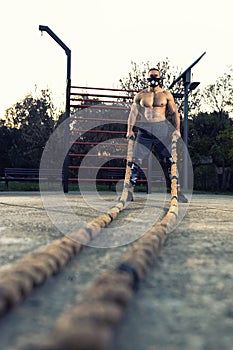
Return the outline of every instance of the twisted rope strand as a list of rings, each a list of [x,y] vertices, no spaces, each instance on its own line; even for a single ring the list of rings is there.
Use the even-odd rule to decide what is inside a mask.
[[[125,191],[120,201],[104,214],[101,215],[87,223],[85,227],[81,228],[76,232],[72,234],[72,239],[65,237],[54,241],[47,246],[28,254],[16,263],[15,265],[3,267],[0,271],[0,317],[4,315],[30,294],[32,290],[46,281],[51,276],[60,272],[65,265],[75,256],[81,252],[85,245],[95,238],[101,232],[102,228],[106,227],[119,216],[120,212],[124,209],[127,196],[127,191]],[[133,141],[129,141],[127,160],[127,164],[131,161],[132,157]],[[126,178],[128,179],[130,175],[130,167],[127,165],[126,172]],[[78,242],[84,242],[82,244]]]

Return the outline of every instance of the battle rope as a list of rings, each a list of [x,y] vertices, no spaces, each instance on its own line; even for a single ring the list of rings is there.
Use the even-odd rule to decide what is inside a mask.
[[[64,237],[53,242],[47,246],[33,252],[27,255],[20,260],[15,265],[3,267],[0,271],[0,316],[2,316],[30,294],[32,289],[43,283],[51,276],[57,273],[76,255],[81,251],[85,244],[87,244],[99,234],[103,228],[108,226],[113,220],[117,218],[121,211],[124,209],[127,196],[127,190],[124,189],[120,201],[105,213],[87,223],[84,227],[79,229],[76,233],[72,233],[72,238]],[[128,163],[132,161],[133,141],[129,139],[127,157],[126,178],[128,182],[130,171]],[[82,242],[82,244],[77,242]]]
[[[124,205],[127,200],[128,194],[128,192],[133,190],[134,189],[130,188],[130,170],[131,172],[130,164],[132,163],[132,159],[134,143],[134,139],[131,137],[128,142],[127,157],[127,161],[126,170],[125,174],[124,185],[120,199],[120,201],[122,201]]]
[[[178,213],[177,184],[176,167],[177,161],[176,144],[177,140],[174,135],[172,142],[172,163],[171,200],[169,210],[163,219],[148,230],[146,234],[135,243],[132,246],[123,258],[118,264],[115,269],[103,274],[97,280],[87,292],[84,297],[81,303],[72,307],[72,310],[63,315],[58,321],[49,337],[43,342],[33,342],[22,349],[47,350],[103,350],[107,348],[112,338],[114,327],[119,323],[123,316],[124,312],[140,282],[145,276],[154,260],[159,254],[169,232],[175,225]]]

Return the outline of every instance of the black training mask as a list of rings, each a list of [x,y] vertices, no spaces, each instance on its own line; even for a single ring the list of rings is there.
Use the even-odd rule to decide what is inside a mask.
[[[155,75],[151,75],[148,79],[147,77],[148,85],[148,86],[153,87],[153,88],[159,86],[161,87],[162,85],[162,79],[158,77]]]

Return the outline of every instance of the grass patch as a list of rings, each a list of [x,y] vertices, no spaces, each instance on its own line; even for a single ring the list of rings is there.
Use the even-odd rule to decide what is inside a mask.
[[[61,187],[60,183],[43,183],[40,188],[39,182],[20,182],[14,181],[16,182],[9,182],[8,188],[7,190],[4,183],[0,183],[0,191],[21,191],[28,192],[33,191],[33,192],[42,190],[43,191],[61,191]],[[111,192],[116,192],[116,187],[114,182],[110,188],[109,184],[99,183],[96,184],[96,187],[89,183],[82,183],[81,189],[85,191],[94,191],[96,190],[102,192],[102,191]],[[79,185],[76,183],[69,183],[69,192],[76,191],[80,191]],[[147,187],[144,185],[136,185],[134,192],[147,192]],[[159,192],[163,191],[163,189],[152,186],[152,192]],[[119,192],[122,190],[123,186],[117,188]]]
[[[38,182],[9,182],[9,186],[7,190],[4,182],[0,182],[0,191],[22,191],[28,192],[33,191],[40,191],[40,187]],[[198,194],[229,195],[233,195],[233,191],[214,191],[194,190],[192,194]],[[56,183],[44,183],[41,189],[45,191],[60,191],[61,189],[60,184]],[[109,188],[109,184],[97,183],[96,187],[97,191],[107,191],[116,192],[115,188],[115,184],[112,184],[111,188]],[[89,183],[82,183],[82,190],[87,191],[94,191],[95,187]],[[69,183],[69,192],[76,191],[80,191],[79,185],[76,183]],[[134,192],[146,192],[147,190],[146,185],[136,185]],[[153,186],[152,187],[152,193],[160,192],[165,189]],[[167,193],[171,190],[167,189]],[[120,187],[120,191],[121,189],[123,187]],[[119,192],[119,187],[118,190]]]

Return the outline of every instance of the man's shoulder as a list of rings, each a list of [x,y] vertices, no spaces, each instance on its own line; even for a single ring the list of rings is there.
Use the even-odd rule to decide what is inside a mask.
[[[136,93],[136,95],[134,97],[134,101],[135,103],[139,103],[141,99],[143,96],[144,94],[148,92],[146,88]]]
[[[148,89],[146,88],[141,90],[135,95],[138,96],[136,95],[140,96],[146,94],[144,93],[148,93]]]
[[[173,98],[173,97],[172,93],[168,90],[163,89],[163,91],[162,91],[166,96],[168,99]]]

